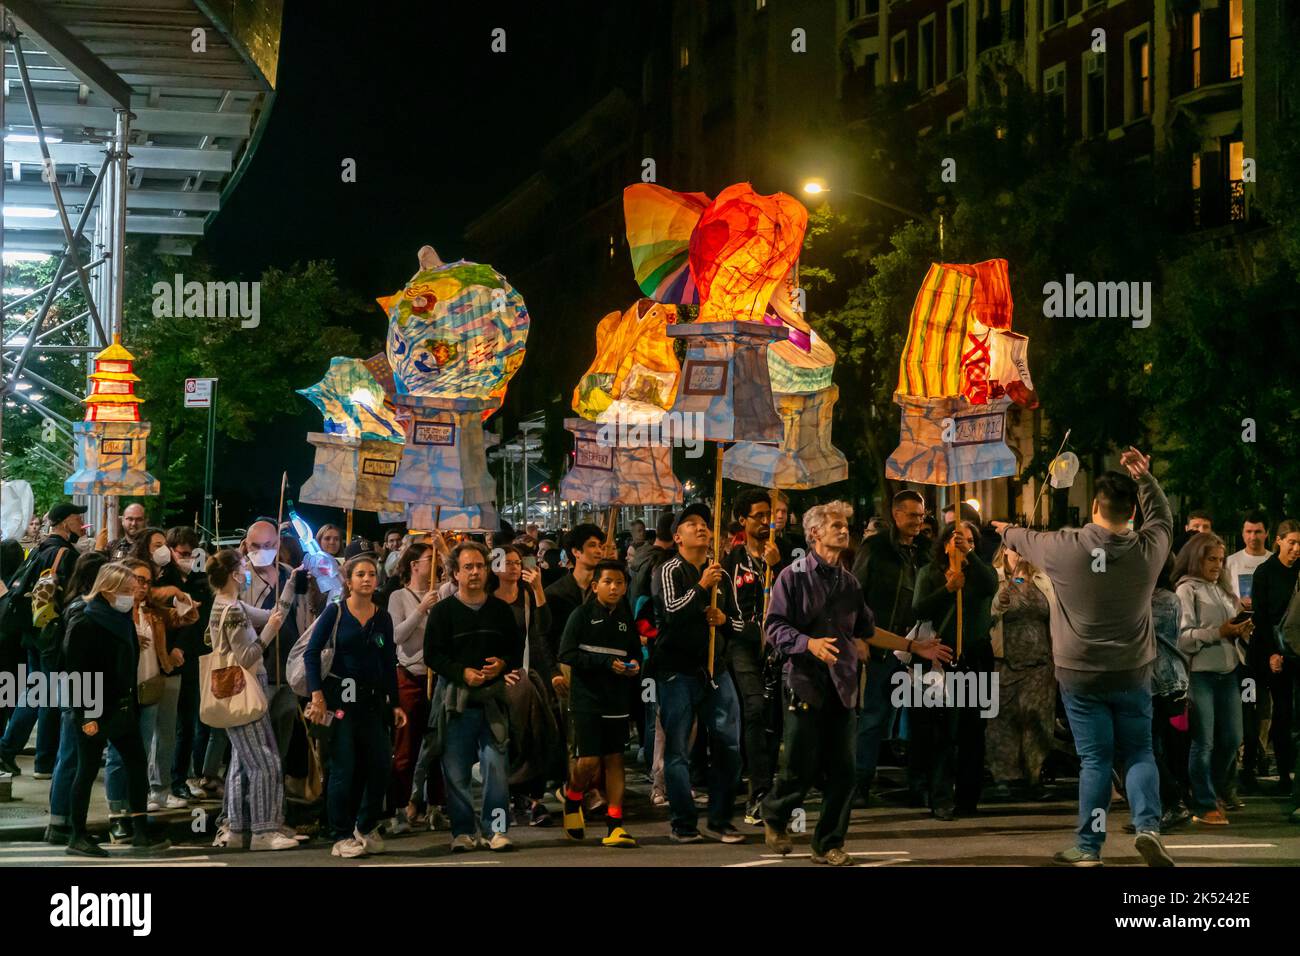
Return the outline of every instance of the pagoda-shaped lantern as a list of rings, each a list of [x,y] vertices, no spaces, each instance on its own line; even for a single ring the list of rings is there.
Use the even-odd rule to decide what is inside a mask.
[[[67,495],[119,495],[146,496],[159,494],[159,482],[146,471],[146,441],[151,425],[140,420],[141,398],[135,394],[135,383],[140,380],[134,371],[135,357],[122,346],[116,335],[112,344],[95,356],[90,377],[90,390],[84,402],[86,406],[84,420],[73,427],[77,453],[77,467],[64,484]]]

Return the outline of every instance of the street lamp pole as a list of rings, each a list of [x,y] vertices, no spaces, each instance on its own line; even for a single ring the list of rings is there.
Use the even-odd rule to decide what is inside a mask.
[[[911,209],[874,196],[846,188],[844,192],[884,207],[920,222],[928,221],[933,218],[926,213]],[[821,180],[810,180],[804,184],[804,192],[814,196],[829,192],[829,188]],[[941,258],[944,252],[945,230],[945,216],[944,212],[939,212],[937,217],[939,248]]]

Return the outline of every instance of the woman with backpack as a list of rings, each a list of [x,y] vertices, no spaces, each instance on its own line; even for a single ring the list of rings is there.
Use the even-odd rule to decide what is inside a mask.
[[[66,660],[69,671],[103,674],[102,713],[94,716],[83,707],[72,708],[77,734],[77,767],[70,798],[68,854],[106,858],[108,852],[90,839],[85,829],[91,794],[99,772],[106,746],[111,742],[124,763],[132,844],[137,850],[152,851],[166,848],[170,842],[152,837],[147,824],[148,781],[137,689],[139,644],[132,618],[139,586],[131,566],[116,561],[101,567],[85,600],[85,610],[72,624],[66,643]]]
[[[385,852],[379,827],[391,766],[390,719],[399,730],[407,724],[397,685],[397,658],[391,617],[373,602],[379,574],[376,559],[362,554],[347,561],[342,570],[344,600],[329,604],[315,625],[303,657],[311,700],[305,715],[311,722],[330,727],[327,811],[334,856],[352,858]],[[327,675],[322,656],[331,643],[335,649]]]
[[[1222,539],[1210,532],[1200,532],[1189,538],[1177,555],[1173,575],[1180,604],[1179,648],[1191,661],[1189,688],[1192,739],[1188,766],[1193,798],[1193,822],[1209,825],[1228,825],[1224,802],[1230,773],[1242,738],[1243,711],[1237,671],[1239,663],[1236,641],[1250,641],[1254,623],[1248,618],[1238,619],[1242,604],[1220,581],[1227,550]]]
[[[285,832],[283,816],[284,791],[283,770],[269,714],[264,713],[252,722],[226,728],[232,750],[227,778],[224,809],[226,821],[215,845],[241,845],[244,834],[251,832],[250,851],[290,850],[299,842]],[[279,606],[272,611],[260,633],[255,631],[238,596],[242,576],[241,555],[233,549],[222,549],[207,562],[206,571],[214,596],[207,638],[214,651],[227,648],[240,666],[253,673],[269,698],[269,683],[262,657],[283,623],[284,613]]]

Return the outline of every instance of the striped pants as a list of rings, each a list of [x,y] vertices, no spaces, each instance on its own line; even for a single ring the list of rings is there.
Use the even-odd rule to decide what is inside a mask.
[[[243,726],[227,728],[231,747],[231,758],[226,780],[225,813],[231,834],[248,832],[261,833],[277,831],[283,825],[283,803],[284,799],[283,770],[276,740],[269,716],[265,714],[257,720]]]

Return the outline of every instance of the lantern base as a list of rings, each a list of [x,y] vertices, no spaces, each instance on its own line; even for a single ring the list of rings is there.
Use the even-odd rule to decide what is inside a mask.
[[[984,405],[972,405],[961,397],[926,399],[895,396],[902,409],[900,444],[886,462],[886,476],[891,479],[938,485],[962,484],[1017,475],[1015,456],[1005,443],[1006,411],[1010,403],[1006,398]]]
[[[400,466],[391,484],[389,493],[394,502],[461,508],[492,503],[496,494],[496,482],[488,472],[482,413],[497,406],[492,400],[434,398],[425,396],[397,395],[393,401],[405,411],[406,442]]]
[[[361,439],[337,434],[309,433],[306,440],[316,448],[313,474],[303,486],[298,497],[299,501],[325,506],[354,510],[378,512],[401,509],[401,504],[388,499],[388,490],[402,459],[403,445],[385,439]]]
[[[781,441],[783,434],[782,424],[773,407],[767,352],[770,343],[788,337],[788,329],[759,322],[729,321],[672,325],[667,328],[668,336],[687,339],[687,351],[673,412],[699,416],[695,433],[707,441]]]
[[[561,498],[604,507],[615,505],[660,505],[679,504],[683,499],[683,487],[672,471],[672,446],[659,444],[634,447],[616,446],[600,436],[610,434],[608,426],[578,418],[565,419],[565,428],[575,435],[575,463],[560,481]]]
[[[813,488],[845,480],[849,475],[846,457],[830,443],[833,408],[838,396],[838,388],[833,386],[815,392],[795,394],[782,393],[775,396],[775,404],[784,425],[784,436],[780,445],[745,441],[735,443],[723,456],[723,477],[762,487],[801,490]]]
[[[82,422],[73,423],[77,454],[76,470],[64,483],[64,494],[71,495],[153,496],[160,492],[160,483],[146,471],[146,441],[151,429],[150,422]]]

